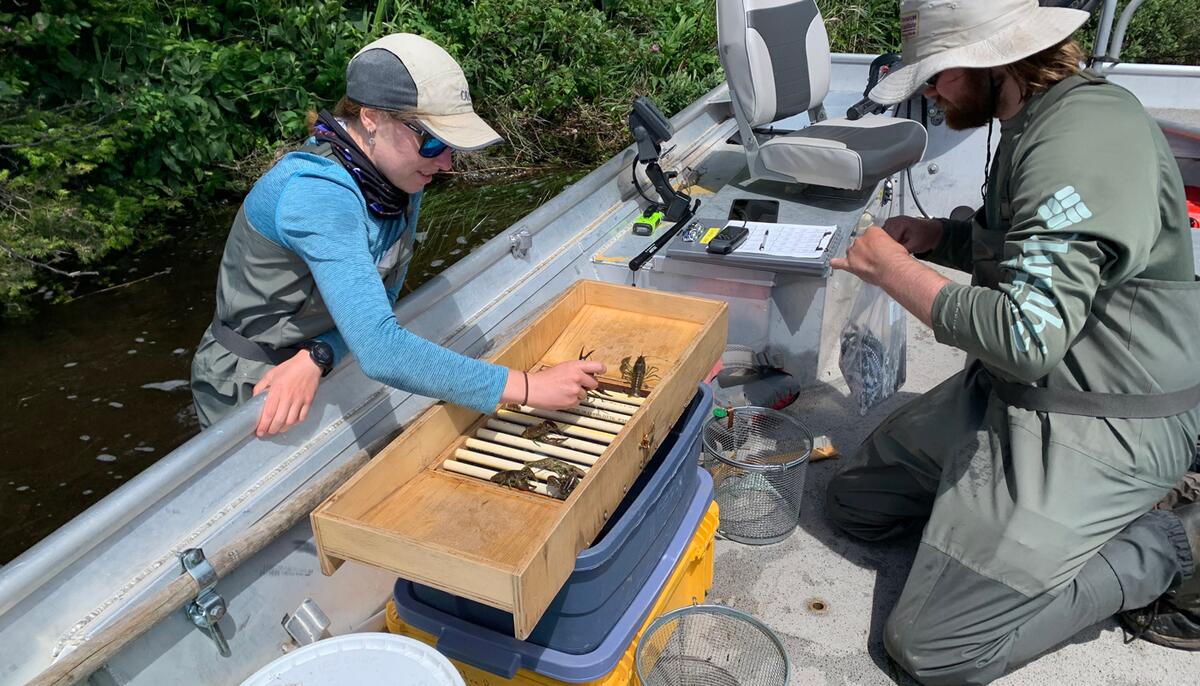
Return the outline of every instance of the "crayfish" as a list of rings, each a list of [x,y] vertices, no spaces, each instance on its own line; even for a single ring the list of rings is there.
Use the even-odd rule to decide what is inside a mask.
[[[579,477],[571,476],[560,477],[556,476],[548,476],[546,483],[547,493],[552,497],[561,500],[565,500],[578,485],[580,481]]]
[[[555,423],[549,420],[545,420],[537,424],[529,426],[521,433],[521,437],[536,442],[543,442],[555,445],[561,444],[567,440],[567,436],[563,435],[562,429]]]
[[[535,476],[528,466],[516,470],[507,470],[498,472],[490,477],[490,481],[506,487],[527,491],[533,491]]]
[[[530,469],[540,469],[552,472],[556,475],[563,478],[572,478],[581,479],[587,474],[577,467],[562,460],[554,458],[545,458],[525,465]]]
[[[639,356],[631,363],[632,356],[621,359],[620,372],[623,378],[628,382],[633,396],[640,397],[642,389],[646,381],[650,379],[657,379],[658,367],[647,366],[644,354]]]

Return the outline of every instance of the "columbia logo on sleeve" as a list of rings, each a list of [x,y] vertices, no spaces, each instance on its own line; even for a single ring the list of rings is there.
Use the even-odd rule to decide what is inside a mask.
[[[1083,221],[1094,215],[1082,200],[1080,194],[1076,192],[1073,186],[1065,186],[1050,197],[1037,209],[1038,214],[1046,223],[1047,229],[1054,230],[1065,228]]]

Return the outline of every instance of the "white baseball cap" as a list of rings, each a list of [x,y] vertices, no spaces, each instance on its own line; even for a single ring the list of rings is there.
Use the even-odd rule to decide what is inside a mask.
[[[415,34],[397,33],[380,38],[361,49],[350,61],[347,67],[346,97],[360,105],[385,110],[414,110],[418,111],[417,122],[431,134],[451,147],[460,150],[477,150],[502,141],[502,137],[474,112],[467,82],[461,67],[444,49],[431,41]]]
[[[893,104],[910,98],[931,76],[950,68],[988,68],[1010,64],[1048,48],[1067,38],[1089,18],[1089,12],[1066,8],[1040,6],[1037,0],[900,0],[900,16],[903,66],[882,79],[870,92],[870,99],[880,104]]]

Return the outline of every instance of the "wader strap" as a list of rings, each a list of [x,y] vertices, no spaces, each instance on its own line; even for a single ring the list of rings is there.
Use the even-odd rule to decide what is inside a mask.
[[[1155,394],[1116,394],[1045,388],[1007,382],[989,374],[993,388],[1002,401],[1011,406],[1027,410],[1093,417],[1122,418],[1156,418],[1169,417],[1193,410],[1200,405],[1200,385],[1174,392]]]
[[[255,342],[238,333],[222,321],[215,314],[210,328],[214,339],[229,351],[242,358],[257,362],[277,365],[291,358],[298,352],[299,348],[291,347],[278,349]]]

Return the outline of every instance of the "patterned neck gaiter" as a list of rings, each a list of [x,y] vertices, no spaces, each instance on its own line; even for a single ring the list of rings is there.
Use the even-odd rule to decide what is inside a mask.
[[[364,152],[357,146],[351,136],[329,112],[322,110],[312,132],[318,142],[328,143],[336,153],[336,158],[355,180],[364,196],[369,210],[372,214],[385,218],[396,218],[404,215],[408,207],[408,194],[390,183],[375,167]]]

